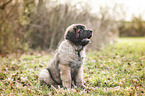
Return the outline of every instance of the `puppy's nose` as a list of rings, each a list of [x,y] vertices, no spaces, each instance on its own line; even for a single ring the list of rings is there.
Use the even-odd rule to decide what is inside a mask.
[[[91,33],[94,31],[90,30],[90,34]]]

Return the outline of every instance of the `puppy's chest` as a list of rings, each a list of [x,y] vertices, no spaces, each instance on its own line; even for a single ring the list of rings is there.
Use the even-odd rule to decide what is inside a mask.
[[[69,63],[69,67],[71,67],[71,69],[75,68],[76,69],[81,68],[79,67],[83,64],[84,56],[85,55],[80,52],[78,54],[77,50],[74,55],[73,54],[72,59]]]

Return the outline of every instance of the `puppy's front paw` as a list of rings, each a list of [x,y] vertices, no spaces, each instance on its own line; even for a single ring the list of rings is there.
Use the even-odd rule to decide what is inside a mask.
[[[66,89],[71,89],[71,83],[67,81],[64,81],[63,84],[63,88]]]

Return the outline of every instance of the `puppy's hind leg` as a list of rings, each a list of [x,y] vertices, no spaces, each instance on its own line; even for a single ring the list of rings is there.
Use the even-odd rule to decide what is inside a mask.
[[[45,85],[49,86],[54,85],[52,86],[57,87],[57,85],[52,79],[50,75],[50,74],[47,69],[43,69],[40,73],[39,76],[39,80],[41,85]]]

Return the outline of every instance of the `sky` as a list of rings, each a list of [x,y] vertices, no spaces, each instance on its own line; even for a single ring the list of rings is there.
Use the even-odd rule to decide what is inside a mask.
[[[75,4],[76,3],[81,3],[79,2],[88,3],[88,5],[90,5],[93,11],[94,12],[98,10],[98,6],[102,6],[107,5],[111,7],[116,3],[121,5],[123,6],[123,10],[124,10],[126,14],[125,16],[125,20],[129,21],[129,19],[130,21],[133,15],[136,16],[138,16],[140,13],[145,21],[145,0],[72,0],[70,1]],[[57,0],[62,3],[63,3],[67,1],[67,0]],[[68,0],[69,2],[70,0]]]

